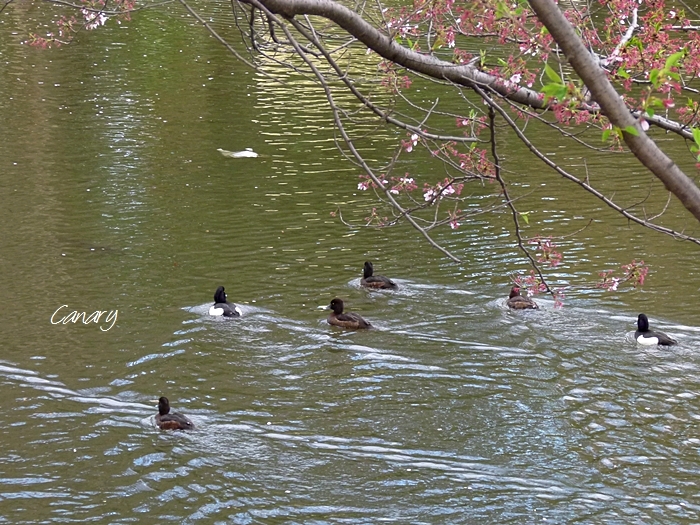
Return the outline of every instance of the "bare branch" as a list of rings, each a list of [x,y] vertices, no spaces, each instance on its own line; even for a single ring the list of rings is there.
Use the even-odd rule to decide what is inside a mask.
[[[15,0],[7,0],[2,7],[1,9],[0,7],[0,13],[10,4]]]
[[[347,134],[340,118],[339,112],[329,87],[322,74],[315,65],[303,52],[300,45],[289,31],[285,25],[280,25],[284,33],[297,52],[317,77],[323,88],[334,115],[334,121],[346,144],[358,162],[376,185],[383,191],[387,199],[398,212],[405,215],[407,221],[435,248],[451,259],[456,262],[461,262],[461,260],[436,242],[430,237],[425,229],[418,225],[411,215],[406,213],[402,206],[396,201],[390,191],[379,179],[360,154],[355,147],[353,142]]]
[[[482,89],[476,88],[475,89],[489,105],[489,117],[491,136],[492,156],[494,160],[494,169],[495,176],[501,187],[506,204],[510,208],[519,248],[529,260],[531,265],[538,275],[541,283],[545,286],[547,291],[552,295],[555,295],[549,286],[537,262],[532,256],[529,250],[525,247],[521,233],[518,215],[519,214],[511,199],[505,182],[501,175],[500,162],[497,151],[495,131],[495,114],[494,110],[495,100],[484,96]]]
[[[530,151],[551,168],[565,178],[574,182],[598,198],[611,208],[618,212],[629,220],[658,232],[669,235],[680,240],[685,240],[700,245],[700,239],[683,234],[672,229],[657,225],[633,215],[602,194],[585,181],[580,180],[580,179],[564,170],[536,148],[532,142],[525,136],[512,119],[499,105],[492,106],[510,126]],[[484,91],[483,96],[487,99],[492,98]]]
[[[247,60],[242,56],[205,21],[200,15],[189,6],[185,0],[179,0],[180,2],[190,14],[202,24],[220,43],[226,47],[226,49],[238,59],[252,69],[257,70],[256,66]],[[274,78],[273,76],[261,71],[262,74],[275,81],[279,82],[279,80]]]

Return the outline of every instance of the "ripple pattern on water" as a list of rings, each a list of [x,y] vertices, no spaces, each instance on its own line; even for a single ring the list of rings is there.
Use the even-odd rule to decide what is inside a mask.
[[[526,233],[567,234],[593,221],[576,237],[560,241],[566,257],[550,278],[566,290],[566,308],[556,310],[551,299],[539,296],[540,311],[511,313],[505,305],[510,273],[529,271],[518,251],[508,215],[475,216],[457,230],[431,230],[433,236],[465,260],[456,266],[425,247],[408,227],[380,230],[358,227],[376,203],[356,186],[359,171],[336,150],[336,134],[324,95],[308,78],[254,55],[251,59],[284,82],[240,68],[178,5],[148,10],[123,25],[82,34],[80,43],[48,54],[19,44],[19,35],[48,11],[13,1],[0,18],[0,120],[9,131],[0,143],[0,277],[2,284],[0,391],[0,521],[7,523],[379,523],[698,523],[700,332],[696,325],[697,253],[685,244],[654,237],[621,221],[509,150],[504,167],[522,210],[533,209]],[[564,155],[620,198],[645,197],[648,185],[626,161],[582,162],[584,153],[568,149]],[[636,257],[652,264],[647,287],[610,294],[576,287]],[[352,110],[358,143],[372,163],[382,165],[404,137]],[[109,333],[90,326],[52,326],[47,318],[61,303],[79,311],[119,310],[119,321]],[[346,331],[327,325],[328,303],[336,295],[374,324],[373,331]],[[640,310],[652,316],[653,326],[680,339],[672,349],[637,347],[631,335]],[[195,432],[162,432],[155,427],[156,399],[162,395],[196,423]],[[391,95],[379,87],[375,56],[352,56],[375,103],[391,105]],[[358,286],[364,260],[400,284],[397,292],[373,293]],[[214,319],[207,315],[214,290],[221,284],[243,311],[241,319]],[[203,3],[223,35],[235,35],[244,15],[224,3]],[[403,156],[397,166],[427,180],[436,176],[424,158]],[[475,210],[494,199],[491,187],[470,190],[465,209]],[[225,159],[216,149],[240,150],[254,146],[259,159]],[[440,86],[425,89],[426,100],[441,100],[435,115],[448,109]],[[663,220],[687,228],[673,202]],[[644,202],[650,210],[666,198],[656,193]],[[354,223],[350,228],[338,220],[338,210]]]
[[[424,293],[405,282],[405,295],[380,295],[362,306],[363,313],[378,320],[379,329],[354,332],[282,316],[269,309],[249,307],[242,318],[223,322],[209,318],[203,305],[183,309],[182,329],[173,330],[175,350],[150,354],[124,368],[122,383],[75,391],[56,379],[6,363],[0,366],[0,382],[16,404],[3,458],[14,474],[0,479],[4,499],[15,502],[5,518],[92,519],[145,514],[186,521],[219,520],[241,523],[275,518],[295,522],[452,521],[526,521],[536,514],[549,520],[618,520],[697,519],[698,509],[691,498],[678,496],[679,484],[698,471],[697,444],[693,430],[700,417],[693,405],[700,383],[700,363],[691,351],[700,339],[693,327],[673,326],[683,343],[673,351],[636,347],[620,328],[631,324],[635,317],[579,308],[512,313],[477,289],[460,315],[449,294],[436,296],[423,320],[414,324],[411,311],[426,302]],[[165,382],[174,409],[187,413],[198,426],[192,433],[160,432],[153,426],[153,377],[185,366],[189,383]],[[611,337],[603,345],[584,337],[594,326]],[[35,452],[27,456],[22,435]],[[66,479],[65,468],[80,474]],[[405,316],[386,315],[399,309]]]

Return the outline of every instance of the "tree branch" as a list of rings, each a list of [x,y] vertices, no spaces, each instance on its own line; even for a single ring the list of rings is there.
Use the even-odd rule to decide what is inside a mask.
[[[519,248],[529,260],[532,267],[538,274],[540,281],[551,295],[555,295],[549,286],[537,262],[526,248],[523,241],[518,216],[518,212],[511,199],[505,182],[501,175],[500,162],[497,151],[495,132],[495,115],[494,106],[495,102],[491,98],[481,97],[489,103],[489,111],[490,135],[492,151],[492,156],[494,160],[494,170],[495,176],[501,187],[505,201],[510,209],[515,229],[516,236]],[[476,88],[478,94],[483,95],[483,92],[478,88]]]
[[[279,14],[288,19],[292,19],[295,15],[315,15],[329,19],[363,43],[370,49],[386,59],[411,70],[428,75],[434,78],[443,79],[468,87],[477,85],[486,87],[515,101],[542,110],[546,105],[540,93],[530,89],[508,85],[501,79],[483,72],[470,65],[458,65],[438,59],[434,56],[421,54],[402,46],[370,24],[359,15],[341,4],[332,0],[240,0],[246,3],[258,3],[265,6],[271,13]]]
[[[583,181],[563,169],[555,163],[546,155],[538,150],[527,138],[508,114],[497,103],[493,107],[509,125],[518,136],[518,137],[530,150],[534,154],[543,162],[562,176],[580,186],[629,220],[643,226],[658,232],[666,234],[678,239],[692,242],[696,244],[700,245],[700,239],[686,235],[668,228],[651,223],[632,214],[601,193],[590,185],[587,181]],[[490,96],[483,91],[483,95],[488,104]]]
[[[415,221],[394,198],[387,187],[382,183],[354,146],[353,142],[347,134],[340,118],[337,106],[335,105],[334,98],[327,83],[322,74],[315,65],[302,50],[300,45],[289,31],[284,24],[280,26],[298,54],[304,61],[321,83],[334,115],[334,121],[346,144],[357,161],[372,180],[384,193],[387,199],[396,210],[400,213],[405,214],[406,220],[435,248],[451,259],[456,262],[461,262],[461,260],[436,242],[431,237],[424,228],[419,225]]]
[[[684,172],[648,137],[612,85],[598,62],[586,48],[572,27],[553,0],[528,0],[534,11],[564,52],[570,64],[589,89],[594,99],[600,106],[602,111],[613,125],[623,130],[624,141],[634,155],[657,177],[661,180],[666,188],[673,193],[696,219],[700,222],[700,190]],[[632,128],[636,131],[632,133],[624,130]]]

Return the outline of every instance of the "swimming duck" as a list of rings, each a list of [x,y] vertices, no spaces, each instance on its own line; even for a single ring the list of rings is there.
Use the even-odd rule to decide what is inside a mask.
[[[360,315],[353,313],[343,313],[344,305],[343,301],[338,298],[334,298],[331,302],[329,307],[332,311],[327,320],[329,324],[341,327],[355,329],[366,329],[372,327],[370,323],[363,319]]]
[[[209,312],[210,315],[214,316],[237,317],[242,315],[240,308],[234,304],[227,301],[227,296],[225,292],[225,288],[223,286],[219,286],[214,295],[214,305],[210,307]]]
[[[649,324],[647,316],[644,314],[639,314],[637,322],[638,329],[635,333],[635,340],[639,343],[645,345],[663,345],[667,346],[677,344],[677,341],[663,333],[649,330]]]
[[[519,287],[513,287],[510,292],[509,298],[506,303],[509,308],[516,309],[538,309],[538,305],[531,298],[521,295]]]
[[[395,290],[399,287],[390,279],[380,275],[373,275],[373,264],[367,260],[364,264],[363,277],[361,280],[361,286],[369,288],[380,289],[390,289]]]
[[[155,418],[156,423],[162,430],[190,430],[194,429],[194,425],[188,418],[181,414],[174,412],[170,412],[169,400],[165,397],[160,397],[158,405],[159,411]]]

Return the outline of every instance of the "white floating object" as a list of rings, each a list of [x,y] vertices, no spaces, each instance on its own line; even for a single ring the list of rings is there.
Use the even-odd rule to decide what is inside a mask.
[[[228,151],[217,147],[217,151],[221,153],[223,156],[231,158],[254,158],[260,156],[255,152],[250,148],[246,148],[245,150],[236,152]]]

